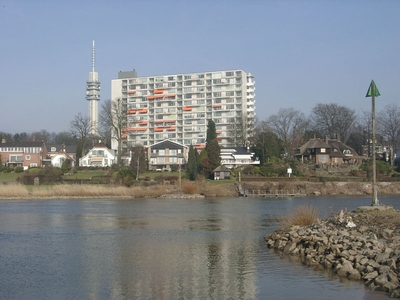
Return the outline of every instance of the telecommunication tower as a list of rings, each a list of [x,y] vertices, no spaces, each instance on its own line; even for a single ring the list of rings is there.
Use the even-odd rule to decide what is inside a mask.
[[[91,127],[90,133],[94,135],[98,135],[98,103],[100,99],[100,83],[98,78],[98,74],[95,70],[95,42],[93,39],[92,46],[92,70],[89,74],[86,87],[86,100],[89,101],[89,115],[90,129]]]

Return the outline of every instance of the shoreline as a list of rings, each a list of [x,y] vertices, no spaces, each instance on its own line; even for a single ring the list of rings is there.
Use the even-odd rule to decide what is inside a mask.
[[[174,195],[178,198],[186,197],[191,199],[195,195],[201,195],[198,197],[239,197],[238,182],[224,183],[217,184],[204,181],[198,182],[185,181],[182,186],[182,190],[178,185],[160,185],[138,186],[126,187],[122,186],[86,185],[67,185],[69,184],[29,186],[14,184],[0,185],[0,200],[25,199],[108,199],[114,198],[119,199],[156,198],[162,197],[165,198],[171,198],[164,195]],[[296,191],[304,191],[304,196],[308,197],[329,196],[372,196],[372,183],[350,182],[291,182],[285,183],[268,181],[270,182],[246,182],[241,184],[245,185],[247,190],[276,191],[289,191],[289,194],[295,194]],[[378,196],[400,196],[400,182],[378,182]]]

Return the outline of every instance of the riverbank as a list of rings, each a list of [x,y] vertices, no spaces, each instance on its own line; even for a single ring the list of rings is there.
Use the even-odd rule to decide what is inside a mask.
[[[327,219],[308,226],[294,226],[278,230],[265,236],[268,247],[279,251],[288,256],[296,256],[304,263],[310,266],[318,265],[331,270],[339,276],[354,280],[359,280],[372,290],[387,292],[392,298],[400,298],[400,212],[390,207],[380,206],[378,207],[361,207],[353,212],[341,212]]]
[[[39,198],[139,198],[149,197],[156,198],[163,195],[176,194],[201,195],[205,197],[233,197],[238,196],[238,189],[236,183],[230,183],[206,181],[193,182],[189,181],[183,181],[181,186],[176,184],[166,185],[161,185],[135,186],[129,187],[109,185],[82,185],[70,184],[27,186],[19,184],[14,184],[0,185],[0,199],[12,199],[16,198],[20,199]],[[355,182],[251,182],[247,182],[241,185],[248,190],[277,191],[281,192],[285,190],[289,194],[300,192],[308,196],[320,196],[330,195],[335,196],[339,195],[350,196],[371,195],[373,186],[369,183]],[[400,182],[378,182],[378,195],[400,195]]]

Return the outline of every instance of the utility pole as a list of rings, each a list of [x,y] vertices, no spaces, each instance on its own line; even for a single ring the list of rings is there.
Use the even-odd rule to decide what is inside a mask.
[[[376,170],[376,139],[375,130],[376,126],[375,107],[375,97],[380,96],[379,90],[377,88],[373,80],[372,80],[367,93],[366,97],[371,97],[372,99],[372,170],[373,174],[372,195],[372,206],[379,206],[379,201],[377,197]]]

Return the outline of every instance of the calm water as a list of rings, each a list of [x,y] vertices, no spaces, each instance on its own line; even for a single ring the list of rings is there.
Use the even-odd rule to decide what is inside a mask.
[[[388,299],[387,295],[366,290],[363,285],[356,282],[342,281],[325,271],[312,269],[282,256],[265,247],[263,236],[277,228],[273,217],[286,213],[299,204],[313,204],[321,208],[321,217],[325,217],[342,208],[352,210],[361,205],[370,205],[370,198],[259,199],[246,198],[182,200],[153,199],[133,200],[58,200],[0,201],[0,299],[308,299]],[[393,205],[396,209],[400,209],[400,200],[396,198],[380,198],[381,203]]]

